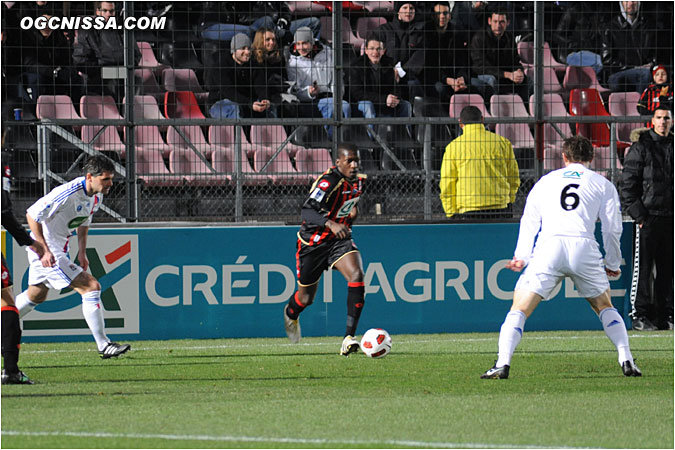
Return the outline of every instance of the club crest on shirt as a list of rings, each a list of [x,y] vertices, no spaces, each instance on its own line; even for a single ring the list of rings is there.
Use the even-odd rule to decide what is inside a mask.
[[[330,182],[326,180],[323,180],[318,184],[318,188],[325,191],[330,186]]]

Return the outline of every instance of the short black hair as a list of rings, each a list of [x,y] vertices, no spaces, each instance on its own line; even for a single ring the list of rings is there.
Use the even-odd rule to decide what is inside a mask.
[[[590,140],[585,137],[580,135],[576,135],[565,139],[563,142],[563,152],[567,158],[568,161],[573,162],[589,162],[593,160],[594,154],[594,149]]]
[[[343,142],[338,146],[337,151],[337,158],[338,158],[343,154],[347,155],[348,153],[352,152],[358,155],[358,149],[356,145],[355,144]]]
[[[380,42],[384,45],[385,41],[382,36],[380,32],[372,31],[367,34],[365,41],[365,45],[367,46],[369,42],[374,41]]]
[[[483,123],[483,115],[480,109],[475,106],[471,105],[463,108],[461,112],[459,117],[460,123],[465,124],[463,125],[474,123]]]
[[[663,103],[662,103],[658,105],[653,112],[654,115],[658,110],[664,110],[669,112],[673,113],[673,106],[671,102],[670,105]]]
[[[115,173],[115,168],[113,162],[108,158],[104,156],[100,155],[96,155],[89,158],[85,163],[83,167],[83,175],[90,174],[93,176],[99,176],[105,172]]]

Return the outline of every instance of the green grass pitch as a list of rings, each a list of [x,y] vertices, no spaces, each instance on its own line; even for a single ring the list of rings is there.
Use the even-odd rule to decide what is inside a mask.
[[[20,366],[38,383],[32,386],[2,386],[2,448],[536,448],[540,447],[673,448],[673,332],[664,332],[630,333],[633,353],[645,376],[638,378],[624,378],[617,363],[615,349],[602,332],[526,332],[514,357],[509,380],[482,380],[478,378],[496,359],[497,333],[478,334],[393,335],[393,349],[388,357],[374,361],[359,353],[346,358],[339,356],[340,337],[305,338],[296,346],[283,339],[235,339],[132,342],[132,351],[117,360],[100,360],[91,343],[23,344]]]

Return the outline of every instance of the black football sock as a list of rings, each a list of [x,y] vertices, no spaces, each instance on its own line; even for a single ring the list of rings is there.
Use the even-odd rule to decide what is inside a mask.
[[[348,284],[347,309],[347,320],[345,336],[355,336],[358,324],[365,300],[365,288],[363,282],[352,282]]]
[[[1,327],[2,340],[1,351],[4,362],[4,368],[7,373],[15,373],[19,371],[18,364],[21,335],[21,331],[19,319],[19,314],[17,308],[13,306],[3,306],[0,319],[2,324]]]
[[[308,305],[302,305],[297,299],[297,291],[289,300],[287,309],[286,313],[289,318],[296,321],[299,315]]]

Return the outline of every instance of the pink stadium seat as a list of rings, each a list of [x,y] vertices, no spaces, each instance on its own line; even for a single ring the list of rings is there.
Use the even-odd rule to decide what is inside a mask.
[[[208,136],[210,144],[214,146],[229,148],[234,148],[235,144],[235,127],[231,125],[213,125],[209,127]],[[259,145],[253,145],[249,143],[243,130],[243,128],[240,128],[241,148],[247,156],[252,158],[256,149],[262,147]]]
[[[184,183],[182,175],[174,175],[168,170],[164,162],[161,152],[157,149],[151,148],[136,147],[135,151],[136,157],[136,169],[138,177],[148,186],[178,186]]]
[[[480,109],[484,117],[485,118],[492,117],[485,107],[485,105],[482,96],[478,94],[455,94],[450,98],[449,109],[449,117],[458,119],[463,108],[467,106],[475,106]]]
[[[134,120],[141,120],[145,119],[150,120],[168,120],[162,113],[160,109],[156,97],[149,95],[136,95],[134,98]],[[126,99],[124,99],[122,103],[126,103]]]
[[[319,175],[330,168],[333,164],[330,153],[327,149],[316,148],[312,149],[300,149],[295,155],[297,171],[302,174],[308,173],[311,180],[313,180]]]
[[[343,43],[351,44],[357,52],[359,52],[364,41],[364,39],[355,36],[348,19],[346,17],[342,17],[341,25],[342,39]],[[320,16],[321,28],[321,36],[329,42],[332,42],[333,33],[332,16]]]
[[[172,173],[183,176],[186,180],[188,184],[198,186],[225,185],[229,183],[229,177],[224,174],[220,174],[208,167],[206,163],[190,148],[175,148],[171,153],[169,157],[169,168]]]
[[[193,93],[197,99],[206,100],[208,93],[203,89],[198,80],[195,72],[191,69],[167,69],[162,72],[162,78],[164,89],[167,91],[189,91]]]
[[[88,125],[83,125],[81,132],[82,141],[91,145],[97,150],[103,152],[113,152],[118,154],[121,158],[125,157],[126,148],[114,126]],[[96,136],[102,128],[103,130],[100,135]],[[95,137],[97,139],[92,142]]]
[[[518,54],[524,67],[528,68],[534,66],[535,54],[534,42],[529,41],[520,41],[517,45]],[[553,56],[548,42],[544,42],[543,55],[543,63],[544,67],[550,68],[558,72],[564,72],[567,66],[567,65],[557,61]]]
[[[312,1],[291,1],[287,2],[290,12],[294,14],[301,14],[308,15],[318,13],[326,12],[328,10],[325,6]]]
[[[562,151],[562,146],[559,147],[549,146],[544,147],[543,162],[543,167],[544,171],[549,171],[558,169],[564,167],[564,162],[563,162],[561,153]]]
[[[545,93],[551,92],[556,93],[563,92],[564,89],[560,82],[554,69],[547,67],[543,67],[543,83]],[[525,70],[526,75],[533,80],[535,75],[534,73],[535,71],[533,67],[530,67]]]
[[[150,69],[134,69],[135,85],[135,90],[137,94],[146,95],[150,95],[159,99],[164,97],[165,91],[159,84],[152,70]]]
[[[82,119],[74,107],[70,97],[66,95],[41,95],[37,101],[36,114],[39,119]]]
[[[134,126],[136,148],[141,148],[158,151],[164,157],[168,157],[173,148],[165,143],[157,126]],[[126,134],[126,127],[125,132]]]
[[[168,128],[167,135],[167,144],[174,147],[183,148],[190,148],[190,143],[194,147],[206,157],[211,157],[215,147],[208,143],[205,138],[201,126],[172,126]],[[182,137],[178,130],[184,134],[185,138]]]
[[[283,143],[288,138],[285,129],[280,125],[252,125],[250,131],[251,143],[254,145],[267,147],[275,149]],[[285,150],[290,157],[294,158],[298,150],[305,148],[289,142],[285,145]]]
[[[356,26],[356,36],[364,40],[364,44],[368,34],[377,28],[388,21],[385,17],[361,17],[357,19]]]
[[[522,117],[526,118],[530,117],[520,96],[513,94],[507,94],[503,95],[493,95],[490,100],[490,110],[493,117]],[[506,138],[512,143],[513,148],[534,148],[534,138],[527,123],[498,123],[495,128],[495,133]]]
[[[370,12],[379,11],[394,11],[394,1],[363,1],[362,3],[366,10]]]
[[[224,173],[229,180],[235,179],[236,169],[235,151],[234,147],[217,147],[212,154],[212,161],[214,169],[220,173]],[[243,150],[241,156],[241,162],[242,174],[244,175],[243,182],[246,185],[260,185],[265,184],[269,181],[269,176],[258,176],[251,166]]]
[[[141,53],[141,59],[138,64],[138,67],[152,70],[158,73],[160,73],[164,70],[170,66],[159,63],[150,44],[147,42],[138,41],[137,45]]]
[[[276,150],[271,148],[263,148],[256,150],[254,157],[254,167],[257,172],[263,175],[267,175],[273,183],[286,185],[297,184],[302,184],[307,182],[307,177],[299,174],[292,165],[287,153],[284,151],[279,152],[277,156],[272,161],[272,157]],[[267,165],[264,171],[262,169]]]
[[[595,89],[600,93],[609,92],[609,89],[602,87],[599,82],[596,74],[593,68],[589,66],[568,66],[566,70],[563,82],[563,86],[566,90],[579,89]]]
[[[608,105],[609,111],[612,116],[618,116],[622,117],[631,116],[641,116],[637,109],[637,104],[641,95],[636,92],[618,92],[609,94]],[[630,133],[636,128],[644,127],[644,123],[639,121],[629,123],[617,123],[616,126],[617,137],[620,142],[630,143]]]
[[[119,112],[112,96],[85,95],[80,98],[80,113],[82,118],[87,119],[105,119],[122,120],[124,119]]]
[[[565,136],[561,136],[550,123],[545,123],[543,127],[544,141],[544,145],[543,164],[544,170],[551,170],[561,168],[563,164],[560,154],[562,150],[562,143],[565,138],[573,135],[569,123],[554,123]],[[568,117],[569,115],[565,107],[562,97],[558,94],[552,93],[548,93],[543,96],[542,108],[544,117]],[[535,100],[534,95],[530,97],[530,110],[533,110]]]

